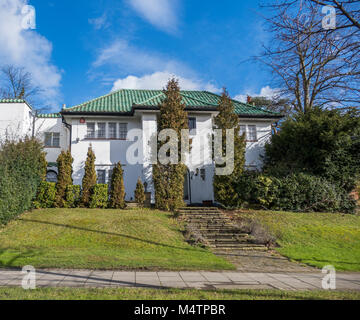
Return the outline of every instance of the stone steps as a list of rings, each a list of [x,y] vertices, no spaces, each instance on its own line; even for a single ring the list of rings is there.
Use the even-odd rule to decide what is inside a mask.
[[[267,247],[261,244],[255,244],[255,239],[250,235],[241,231],[239,227],[233,225],[231,219],[227,217],[217,208],[203,208],[187,207],[179,210],[180,216],[189,224],[195,226],[195,228],[202,236],[211,248],[215,251],[257,250],[266,251]]]

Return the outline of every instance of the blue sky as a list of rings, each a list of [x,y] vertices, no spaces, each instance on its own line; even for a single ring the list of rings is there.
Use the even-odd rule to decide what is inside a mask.
[[[267,34],[264,30],[257,1],[148,0],[0,0],[0,45],[4,50],[0,51],[1,64],[11,63],[25,66],[34,76],[35,81],[43,90],[42,102],[51,111],[56,111],[64,104],[71,106],[121,88],[162,88],[171,75],[178,76],[183,89],[194,89],[218,92],[225,85],[233,97],[241,95],[271,94],[271,77],[263,67],[245,60],[260,52],[262,43],[267,42]],[[36,30],[23,30],[16,25],[25,18],[20,9],[26,4],[33,5],[36,13]]]

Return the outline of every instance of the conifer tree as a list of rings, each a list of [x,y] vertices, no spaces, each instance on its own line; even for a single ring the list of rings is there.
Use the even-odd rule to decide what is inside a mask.
[[[60,208],[65,207],[66,201],[66,189],[68,186],[73,184],[72,175],[73,169],[72,171],[73,158],[70,151],[62,151],[57,160],[58,172],[58,179],[56,185],[56,189],[55,206]]]
[[[180,162],[181,148],[181,129],[188,129],[188,115],[185,109],[185,105],[182,101],[179,85],[177,79],[171,79],[168,83],[166,89],[163,91],[166,97],[159,107],[160,109],[160,116],[158,122],[158,128],[159,132],[164,129],[173,129],[177,133],[178,139],[178,150],[179,164],[168,164],[166,165],[158,163],[153,166],[153,176],[155,191],[155,204],[158,209],[168,210],[173,210],[183,205],[184,185],[184,178],[186,171],[186,166]],[[160,147],[165,143],[158,145]]]
[[[88,207],[90,201],[92,188],[96,185],[97,181],[97,178],[95,168],[95,160],[96,158],[91,145],[90,145],[88,149],[86,162],[85,163],[85,173],[82,182],[82,187],[81,204],[86,207]]]
[[[135,199],[136,203],[137,203],[141,206],[143,206],[145,201],[145,193],[144,186],[140,178],[139,178],[137,182],[137,183],[135,191]]]
[[[123,171],[122,166],[120,162],[118,162],[113,170],[111,181],[110,198],[109,206],[110,208],[119,209],[123,209],[126,207],[125,198],[125,190],[123,176]]]
[[[40,156],[40,165],[41,175],[41,179],[42,181],[46,181],[47,172],[47,168],[48,164],[46,158],[46,153],[44,152],[42,152]]]
[[[245,159],[245,149],[246,147],[245,136],[240,136],[239,118],[235,113],[235,109],[232,100],[224,87],[222,95],[219,101],[219,107],[218,105],[219,114],[215,117],[214,121],[216,128],[222,130],[222,151],[224,155],[226,151],[226,129],[234,129],[234,171],[229,175],[214,175],[214,189],[215,199],[219,202],[227,206],[232,207],[238,206],[235,188],[236,182],[240,177],[244,171]]]

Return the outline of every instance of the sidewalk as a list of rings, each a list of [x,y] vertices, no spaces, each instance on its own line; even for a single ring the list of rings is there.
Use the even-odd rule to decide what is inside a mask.
[[[118,287],[145,288],[184,288],[207,289],[269,289],[292,290],[311,290],[322,289],[322,278],[325,276],[320,271],[316,273],[292,273],[288,272],[282,273],[256,273],[234,272],[189,272],[185,271],[175,272],[162,272],[108,271],[74,270],[65,270],[49,269],[36,271],[36,287],[75,287],[84,288],[99,287],[114,288]],[[336,286],[337,290],[360,290],[360,273],[342,273],[338,272],[336,275]],[[21,286],[23,275],[21,270],[0,270],[0,287]]]

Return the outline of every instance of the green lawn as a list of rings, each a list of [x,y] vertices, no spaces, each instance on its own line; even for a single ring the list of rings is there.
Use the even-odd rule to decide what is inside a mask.
[[[167,213],[147,209],[123,210],[56,209],[45,209],[26,213],[16,220],[4,227],[0,227],[0,267],[21,267],[27,265],[44,268],[124,269],[204,270],[235,269],[232,264],[214,255],[208,250],[191,246],[185,242],[181,230],[181,225]]]
[[[190,289],[186,290],[176,289],[166,289],[162,290],[150,289],[114,289],[102,288],[86,289],[64,288],[48,288],[32,290],[24,290],[21,288],[0,288],[0,300],[96,300],[320,300],[360,300],[360,292],[322,291],[296,291],[264,290],[200,290]]]
[[[333,265],[337,270],[360,271],[360,216],[331,213],[299,213],[267,211],[241,211],[240,216],[246,217],[250,217],[257,220],[276,236],[280,247],[275,249],[281,254],[291,259],[299,261],[321,268],[327,265]]]

